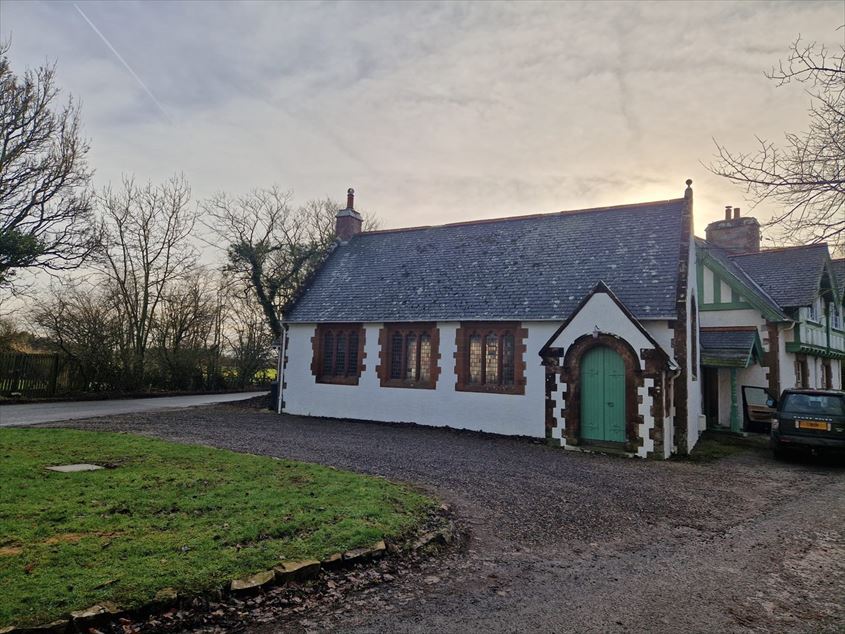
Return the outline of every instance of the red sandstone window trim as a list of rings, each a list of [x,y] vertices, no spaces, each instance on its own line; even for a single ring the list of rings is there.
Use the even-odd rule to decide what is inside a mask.
[[[439,371],[439,331],[434,322],[384,324],[379,334],[380,351],[379,355],[380,361],[377,371],[382,387],[414,388],[421,389],[435,389]]]
[[[463,322],[456,332],[457,350],[455,354],[456,364],[455,370],[457,378],[455,390],[464,391],[522,395],[525,389],[525,364],[524,357],[526,350],[524,342],[528,331],[515,322]]]
[[[312,373],[318,383],[357,385],[364,368],[364,346],[365,338],[362,324],[336,323],[318,324],[312,342],[313,355],[312,362]]]

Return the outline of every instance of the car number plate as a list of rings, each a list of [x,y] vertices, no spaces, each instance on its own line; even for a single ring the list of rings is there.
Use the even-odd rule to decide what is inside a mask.
[[[825,431],[830,431],[830,424],[826,422],[817,421],[797,420],[797,426],[799,429],[803,429]]]

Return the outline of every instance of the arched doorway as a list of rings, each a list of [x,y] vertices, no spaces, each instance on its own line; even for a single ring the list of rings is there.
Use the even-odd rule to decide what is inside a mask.
[[[626,441],[626,432],[625,409],[626,405],[625,392],[626,375],[624,361],[617,352],[606,346],[596,346],[586,352],[581,362],[581,419],[580,432],[581,438],[588,441],[615,442],[622,443]]]

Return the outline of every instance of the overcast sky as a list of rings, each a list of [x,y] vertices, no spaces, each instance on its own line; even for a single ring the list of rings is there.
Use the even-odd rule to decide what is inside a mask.
[[[386,228],[681,197],[685,178],[694,178],[697,232],[722,215],[724,204],[743,205],[742,191],[709,174],[700,163],[712,160],[714,137],[734,149],[753,149],[755,134],[776,138],[805,128],[808,99],[799,87],[778,88],[761,74],[784,55],[795,36],[836,45],[845,37],[844,2],[558,3],[369,3],[77,2],[1,2],[0,37],[12,40],[11,58],[15,71],[55,59],[62,88],[80,99],[98,187],[129,172],[141,180],[160,180],[175,172],[185,172],[198,199],[221,189],[234,193],[274,184],[293,190],[298,201],[329,195],[342,201],[348,186],[356,187],[358,207],[377,213]]]

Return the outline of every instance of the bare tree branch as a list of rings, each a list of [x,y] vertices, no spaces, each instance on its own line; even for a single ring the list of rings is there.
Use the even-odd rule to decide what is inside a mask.
[[[89,189],[91,173],[86,164],[88,144],[81,136],[79,108],[72,98],[62,107],[57,107],[58,89],[55,85],[55,66],[42,66],[18,76],[12,72],[8,57],[8,45],[0,45],[0,286],[10,286],[16,269],[66,270],[78,267],[90,253],[93,246],[91,226],[91,195]]]
[[[732,152],[716,140],[717,158],[709,167],[712,172],[742,186],[755,206],[768,202],[774,203],[779,209],[767,224],[774,229],[781,240],[788,243],[827,242],[836,250],[845,253],[845,44],[834,52],[816,43],[805,43],[799,38],[792,43],[789,56],[765,75],[779,86],[801,83],[811,99],[808,129],[803,133],[785,133],[785,142],[782,148],[767,140],[757,138],[758,148],[750,152]]]
[[[227,254],[226,270],[251,289],[273,335],[277,339],[282,335],[281,310],[295,295],[296,291],[325,256],[334,242],[335,215],[340,206],[330,199],[312,200],[299,207],[291,206],[292,193],[275,188],[258,189],[237,198],[221,192],[203,204],[205,218],[204,223],[225,246]]]

